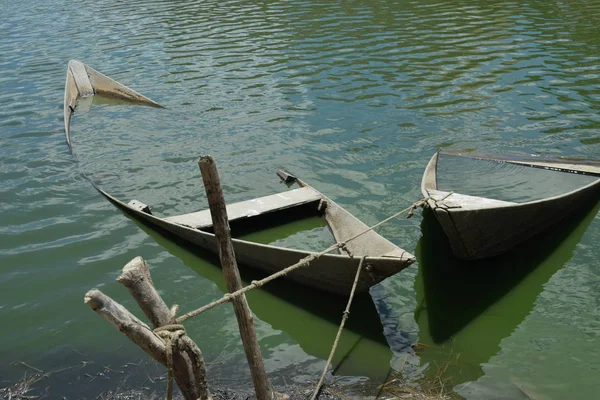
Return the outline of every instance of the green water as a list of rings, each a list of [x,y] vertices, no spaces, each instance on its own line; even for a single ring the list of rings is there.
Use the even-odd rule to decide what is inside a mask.
[[[135,370],[124,363],[148,360],[82,303],[85,291],[96,286],[134,310],[128,292],[114,282],[122,266],[138,254],[149,260],[155,282],[168,303],[178,303],[184,312],[221,296],[225,286],[213,258],[188,250],[131,221],[102,198],[84,177],[89,176],[119,197],[150,203],[157,214],[190,212],[207,206],[196,163],[198,155],[211,153],[218,162],[227,202],[237,201],[285,190],[273,173],[281,166],[288,169],[371,225],[420,198],[421,172],[436,149],[600,158],[600,35],[600,2],[380,1],[376,2],[302,1],[98,1],[87,3],[29,1],[17,3],[3,0],[0,21],[0,338],[0,386],[30,370],[19,361],[46,370],[78,365],[55,376],[50,398],[87,396],[117,385],[118,379],[90,379],[109,365],[124,371]],[[532,398],[594,398],[600,389],[599,220],[594,209],[563,230],[501,258],[475,266],[458,264],[450,255],[440,261],[445,244],[434,223],[419,215],[387,224],[379,231],[388,239],[418,256],[418,263],[373,289],[371,297],[358,301],[336,362],[336,373],[349,382],[382,381],[391,371],[441,365],[460,356],[447,373],[465,397]],[[277,385],[316,379],[333,339],[345,302],[284,283],[248,295],[268,371]],[[78,59],[165,105],[166,111],[99,102],[75,114],[72,125],[74,155],[68,151],[63,133],[62,100],[67,60]],[[187,328],[210,362],[209,378],[215,385],[244,386],[250,381],[231,308],[223,306],[189,322]],[[266,233],[264,239],[317,247],[330,239],[317,222]],[[128,382],[149,385],[145,372]],[[410,344],[422,342],[413,355]]]

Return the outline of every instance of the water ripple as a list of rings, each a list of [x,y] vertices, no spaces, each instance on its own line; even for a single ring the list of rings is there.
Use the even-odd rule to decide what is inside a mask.
[[[600,153],[600,106],[599,37],[600,2],[496,2],[472,1],[342,2],[301,0],[257,2],[140,0],[134,3],[101,0],[76,7],[64,0],[49,2],[35,0],[6,5],[0,27],[0,209],[2,216],[0,231],[0,319],[16,306],[28,318],[34,315],[50,330],[60,331],[66,317],[50,317],[68,302],[79,304],[82,293],[94,284],[110,286],[118,267],[139,253],[156,261],[156,281],[192,300],[211,285],[200,278],[173,283],[168,272],[179,269],[177,276],[189,275],[189,270],[99,198],[81,173],[88,174],[124,198],[135,197],[153,204],[157,213],[187,212],[206,205],[195,161],[199,154],[211,153],[219,162],[228,202],[282,190],[272,172],[286,166],[368,222],[377,221],[420,196],[418,184],[427,159],[437,149],[556,154],[597,158]],[[72,122],[76,161],[66,149],[62,125],[62,96],[66,64],[70,58],[79,59],[168,106],[168,111],[97,104],[87,113],[80,109]],[[411,274],[389,283],[388,302],[395,303],[403,330],[415,336],[418,328],[410,321],[414,305]],[[577,303],[590,304],[590,297],[578,297],[576,286],[563,279],[549,285],[549,294],[563,293],[579,326],[592,337],[599,331],[586,314],[574,312]],[[408,220],[386,226],[382,233],[411,252],[419,239],[418,221]],[[17,351],[45,354],[44,336],[32,327],[21,326],[27,333]],[[86,327],[86,311],[69,307],[75,329]],[[585,264],[598,257],[598,251],[588,246],[574,262]],[[36,286],[39,301],[33,301],[18,287]],[[0,338],[13,338],[15,334],[0,327]],[[111,340],[99,333],[89,341]],[[0,347],[0,358],[14,350]],[[589,279],[598,273],[586,270]],[[59,291],[62,301],[52,300]],[[49,278],[57,284],[44,285]],[[212,330],[206,336],[220,336]]]

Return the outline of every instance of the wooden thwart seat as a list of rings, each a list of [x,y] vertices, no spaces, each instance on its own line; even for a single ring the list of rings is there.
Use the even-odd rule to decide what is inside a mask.
[[[443,208],[447,209],[452,208],[460,208],[464,210],[480,209],[485,208],[492,208],[501,206],[505,206],[517,204],[517,203],[498,200],[449,192],[432,189],[428,189],[427,191],[429,195],[434,202],[434,205],[439,208]]]
[[[227,205],[227,212],[229,221],[255,216],[296,206],[321,201],[322,195],[308,186],[297,189]],[[212,226],[212,222],[210,210],[204,210],[202,211],[186,214],[165,218],[166,221],[199,229],[206,228]]]

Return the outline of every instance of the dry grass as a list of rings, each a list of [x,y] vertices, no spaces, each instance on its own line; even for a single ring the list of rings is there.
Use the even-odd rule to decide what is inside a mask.
[[[18,382],[11,386],[0,389],[0,400],[31,400],[41,398],[38,396],[34,396],[27,394],[33,390],[33,385],[46,376],[42,374],[38,374],[30,375],[25,374]]]
[[[417,374],[406,371],[405,364],[389,380],[378,387],[379,393],[375,397],[384,400],[398,400],[402,399],[415,400],[453,400],[462,398],[453,390],[454,384],[447,373],[449,368],[457,363],[459,355],[454,355],[442,365],[432,363],[426,372]],[[0,388],[0,400],[40,400],[50,398],[46,395],[31,395],[35,388],[40,381],[58,372],[73,368],[73,367],[64,368],[50,373],[46,373],[32,366],[22,363],[26,367],[30,368],[34,373],[24,375],[19,381],[8,387]],[[134,389],[125,387],[126,380],[123,380],[117,388],[105,392],[94,398],[98,400],[158,400],[162,398],[157,392],[151,392],[149,388]],[[333,399],[356,398],[356,394],[348,396],[337,390],[337,385],[333,384],[324,388],[319,398],[324,399]],[[244,400],[248,395],[232,391],[213,389],[214,398],[220,400]],[[292,399],[305,399],[308,392],[312,393],[312,389],[302,388],[296,388],[290,393]]]
[[[112,391],[108,391],[98,396],[96,400],[158,400],[160,397],[155,393],[148,393],[147,391],[139,390],[132,390],[122,391],[118,390]]]
[[[50,399],[52,396],[48,393],[49,385],[44,393],[40,391],[40,380],[49,379],[56,374],[78,367],[84,367],[93,362],[83,361],[81,365],[78,364],[48,372],[43,371],[22,361],[13,363],[10,365],[21,365],[29,369],[35,373],[31,374],[26,373],[15,383],[8,387],[0,388],[0,400],[37,400]],[[124,377],[117,389],[104,392],[93,399],[98,400],[158,400],[159,396],[148,388],[134,389],[125,387],[127,377]],[[107,374],[113,371],[107,366],[104,371],[96,376],[89,375],[82,372],[81,376],[90,377],[90,382],[98,376]]]
[[[433,364],[427,374],[416,376],[405,376],[403,369],[397,373],[392,379],[379,386],[381,398],[388,399],[430,400],[453,400],[462,398],[453,389],[453,385],[446,373],[449,367],[456,364],[458,359],[458,355],[449,359],[444,365]]]
[[[0,400],[40,400],[48,398],[48,395],[30,395],[29,393],[33,391],[36,383],[51,375],[41,373],[39,374],[29,375],[25,374],[20,380],[11,386],[0,389]],[[158,400],[160,397],[155,393],[140,389],[127,389],[119,387],[115,390],[112,390],[102,393],[94,399],[98,400]]]

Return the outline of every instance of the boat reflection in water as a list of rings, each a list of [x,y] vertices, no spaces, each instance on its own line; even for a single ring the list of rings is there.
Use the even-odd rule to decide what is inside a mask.
[[[530,312],[545,283],[570,260],[577,245],[599,209],[600,205],[596,204],[593,210],[584,210],[543,235],[534,238],[497,257],[474,261],[464,261],[454,257],[446,236],[430,210],[424,210],[422,225],[422,236],[416,250],[419,270],[415,283],[418,305],[414,315],[419,327],[419,344],[417,351],[423,364],[430,362],[429,373],[436,374],[440,368],[445,369],[444,376],[450,385],[476,380],[483,375],[482,364],[486,362],[500,350],[500,341],[511,334]]]
[[[289,280],[279,279],[246,294],[251,310],[260,320],[269,324],[275,329],[284,332],[296,341],[305,353],[320,359],[327,360],[348,299],[346,296],[339,296],[303,286]],[[351,314],[347,322],[332,363],[334,374],[342,376],[366,376],[379,382],[386,379],[390,372],[390,364],[393,354],[384,336],[381,320],[369,292],[355,296],[352,306]],[[224,294],[227,290],[218,260],[214,255],[190,246],[165,232],[158,231],[132,218],[137,225],[149,235],[161,246],[201,276],[215,283]],[[312,220],[300,220],[244,236],[244,239],[260,242],[272,242],[284,236],[292,235],[308,227],[326,229],[319,217]],[[257,279],[264,278],[265,274],[240,265],[240,274],[245,284]],[[410,343],[406,342],[406,348],[410,349]]]

